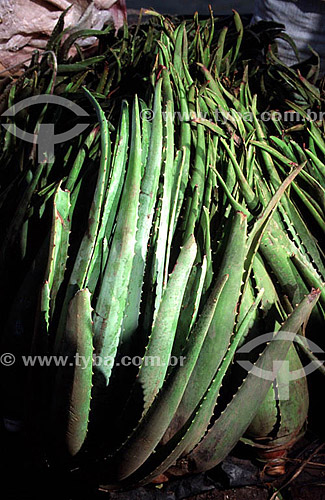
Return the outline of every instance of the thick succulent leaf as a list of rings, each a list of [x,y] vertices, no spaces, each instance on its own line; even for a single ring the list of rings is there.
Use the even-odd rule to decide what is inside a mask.
[[[196,362],[211,322],[213,318],[216,306],[223,288],[229,276],[225,276],[215,286],[186,344],[182,353],[184,364],[175,368],[163,385],[158,395],[143,419],[133,433],[114,458],[114,466],[117,476],[116,480],[122,480],[127,477],[140,467],[155,449],[168,426],[181,399],[191,374]]]
[[[309,403],[308,389],[306,376],[302,376],[295,380],[288,380],[288,371],[293,372],[304,371],[303,367],[296,350],[295,346],[291,345],[285,359],[283,364],[279,370],[275,379],[257,413],[248,428],[245,437],[251,439],[251,444],[259,446],[266,446],[268,450],[287,443],[291,443],[299,436],[307,418]]]
[[[143,284],[148,247],[153,218],[158,188],[159,178],[161,171],[162,149],[162,121],[161,88],[162,80],[160,79],[157,83],[155,94],[154,109],[154,117],[152,125],[148,158],[145,166],[144,173],[141,183],[138,212],[139,214],[136,236],[135,252],[128,294],[128,299],[121,340],[123,343],[127,342],[137,329],[139,321],[140,307],[143,288]]]
[[[226,457],[245,431],[264,400],[272,382],[263,378],[258,378],[250,371],[247,377],[224,412],[220,416],[204,438],[188,457],[192,467],[197,472],[211,469]],[[275,377],[274,360],[284,359],[291,345],[287,338],[281,340],[281,332],[283,332],[293,340],[300,327],[309,317],[312,310],[320,295],[320,291],[314,290],[307,296],[303,300],[283,325],[273,341],[269,343],[257,362],[255,366],[260,370],[273,371]]]
[[[98,387],[108,385],[113,363],[116,353],[121,331],[122,323],[125,311],[128,291],[133,262],[136,236],[141,176],[141,133],[138,101],[136,97],[134,104],[132,118],[132,130],[130,154],[126,178],[123,190],[114,234],[97,302],[95,307],[94,326],[94,339],[96,354],[108,362],[101,363],[96,373],[95,382]]]
[[[167,284],[166,279],[168,271],[168,262],[166,262],[168,234],[171,211],[171,199],[175,173],[173,168],[174,166],[174,105],[170,79],[167,71],[163,70],[163,80],[164,98],[166,99],[165,130],[166,135],[165,140],[165,156],[163,172],[163,182],[162,203],[161,210],[155,256],[153,263],[153,274],[156,294],[155,305],[154,318],[157,313],[162,296]]]
[[[101,150],[100,167],[98,173],[97,181],[88,219],[88,224],[79,248],[70,277],[61,313],[60,323],[56,334],[54,351],[58,352],[62,339],[63,331],[66,320],[68,306],[69,302],[76,291],[85,287],[89,277],[89,267],[92,259],[96,244],[103,206],[106,186],[107,185],[110,157],[110,145],[108,124],[104,113],[97,101],[87,89],[84,89],[87,96],[95,108],[100,125],[101,139]]]
[[[84,90],[94,106],[97,114],[100,125],[101,141],[101,155],[100,166],[94,195],[88,219],[88,226],[80,246],[70,280],[71,285],[76,284],[79,289],[86,286],[89,274],[89,267],[96,245],[103,207],[105,191],[106,189],[109,170],[110,158],[110,146],[109,133],[107,121],[104,113],[97,101],[86,88]]]
[[[87,285],[91,292],[94,292],[95,288],[107,261],[108,253],[107,242],[111,237],[112,230],[116,216],[122,190],[125,173],[129,140],[129,108],[127,102],[123,100],[121,108],[121,113],[119,127],[115,141],[115,147],[112,160],[112,164],[103,206],[99,229],[92,257],[89,263]]]
[[[132,475],[126,479],[126,484],[141,481],[141,483],[145,483],[149,482],[157,476],[165,471],[187,450],[191,451],[205,433],[208,423],[213,413],[216,402],[223,379],[233,360],[236,351],[242,339],[246,334],[252,318],[259,303],[263,292],[261,292],[249,311],[245,320],[235,336],[231,345],[216,375],[211,384],[202,398],[197,408],[192,412],[191,417],[177,434],[165,445],[159,447],[155,451],[145,463]]]
[[[197,362],[184,395],[166,435],[164,441],[168,440],[183,426],[199,403],[210,384],[227,350],[234,327],[243,276],[246,253],[247,219],[242,213],[235,213],[227,244],[219,270],[217,280],[228,273],[229,277],[217,305],[214,317],[203,345]]]
[[[167,286],[162,298],[152,330],[146,350],[144,360],[140,368],[138,380],[142,387],[144,395],[144,410],[146,411],[152,403],[156,395],[162,386],[168,367],[184,293],[188,280],[197,252],[197,246],[193,234],[181,250],[174,268],[169,278]],[[151,363],[147,363],[146,360],[157,359],[158,363],[156,367]]]
[[[90,408],[92,380],[93,336],[92,332],[93,328],[91,301],[91,294],[86,288],[77,292],[70,302],[68,311],[67,320],[60,356],[65,360],[65,365],[60,366],[57,371],[53,395],[51,416],[54,436],[54,446],[58,454],[65,458],[73,456],[79,452],[86,438]]]
[[[47,281],[50,289],[50,294],[52,314],[54,310],[55,301],[59,288],[63,281],[67,263],[69,242],[70,226],[69,212],[70,208],[70,193],[67,191],[63,191],[59,185],[54,196],[54,201],[50,242],[50,248],[48,266],[45,275],[45,281]]]

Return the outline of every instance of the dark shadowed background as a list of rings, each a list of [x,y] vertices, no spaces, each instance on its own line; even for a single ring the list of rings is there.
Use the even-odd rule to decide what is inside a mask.
[[[221,14],[222,15],[226,15],[231,14],[231,9],[234,8],[240,13],[246,14],[253,12],[254,4],[254,0],[219,0],[215,1],[193,0],[127,0],[127,7],[130,9],[139,9],[142,7],[153,7],[154,9],[164,13],[177,14],[175,13],[184,14],[193,14],[196,10],[201,14],[208,14],[208,5],[211,4],[215,15]]]

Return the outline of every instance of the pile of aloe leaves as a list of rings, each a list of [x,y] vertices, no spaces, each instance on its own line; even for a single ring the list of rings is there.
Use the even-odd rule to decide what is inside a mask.
[[[86,129],[71,140],[55,145],[55,156],[39,162],[37,146],[20,139],[2,126],[0,133],[0,276],[3,293],[1,304],[1,351],[14,354],[16,363],[2,368],[2,413],[5,420],[20,426],[29,440],[31,453],[43,460],[69,470],[85,471],[100,484],[113,488],[148,483],[180,460],[186,460],[188,472],[207,471],[222,461],[244,435],[249,437],[249,429],[267,398],[272,399],[277,424],[288,412],[284,403],[275,402],[276,384],[239,369],[236,352],[245,342],[270,332],[300,333],[323,347],[324,310],[325,306],[323,237],[325,226],[325,172],[324,97],[316,53],[308,64],[289,69],[277,56],[277,39],[283,38],[294,47],[280,25],[268,22],[244,26],[237,12],[225,19],[197,17],[182,22],[148,10],[144,19],[115,33],[112,25],[101,31],[65,32],[63,14],[43,54],[35,53],[27,69],[3,88],[0,104],[2,113],[24,99],[42,94],[61,96],[81,106],[88,113]],[[70,130],[79,120],[70,110],[50,104],[37,104],[16,114],[15,125],[36,135],[43,123],[55,123],[56,134]],[[305,380],[300,391],[292,390],[290,425],[283,420],[270,441],[289,447],[303,431],[308,409],[308,392]],[[296,368],[302,366],[298,354],[316,360],[307,345],[288,342],[280,339],[262,346],[251,357],[257,368],[272,370],[273,359],[290,359]],[[47,366],[25,366],[22,356],[60,356],[69,358],[69,366],[58,366],[53,358]],[[77,40],[92,36],[99,40],[90,54],[81,51]],[[170,357],[185,359],[185,364],[170,365]],[[76,355],[96,362],[77,365]],[[137,361],[127,367],[120,361],[126,356]],[[160,359],[154,366],[145,362],[151,357]],[[111,362],[102,365],[95,360],[109,357]],[[12,117],[2,118],[2,123],[12,123]]]

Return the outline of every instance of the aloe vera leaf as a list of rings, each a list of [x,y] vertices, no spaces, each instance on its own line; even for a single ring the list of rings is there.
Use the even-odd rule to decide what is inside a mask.
[[[195,50],[196,48],[196,60],[202,61],[203,65],[205,60],[203,46],[202,41],[201,30],[198,29],[196,33],[196,45]]]
[[[71,9],[72,5],[71,4],[68,8],[63,11],[58,20],[47,42],[45,50],[48,51],[57,49],[59,41],[61,40],[61,38],[64,28],[64,19],[68,11]]]
[[[224,147],[230,159],[235,170],[238,181],[241,187],[242,192],[245,198],[247,205],[251,211],[255,210],[258,204],[257,198],[254,192],[250,187],[237,161],[235,156],[228,145],[226,141],[221,137],[220,141]]]
[[[319,210],[315,207],[315,203],[314,200],[309,200],[307,195],[304,192],[296,183],[293,183],[292,186],[295,191],[304,204],[304,205],[320,228],[324,233],[325,231],[325,223],[324,218],[322,215],[322,211],[318,205],[319,209]]]
[[[184,78],[184,84],[186,88],[189,88],[194,85],[194,81],[190,73],[188,63],[185,64],[185,56],[183,56],[183,68],[185,77]]]
[[[103,66],[103,70],[97,85],[96,90],[97,93],[104,94],[105,88],[106,82],[107,84],[108,76],[110,71],[110,67],[108,62],[106,60]]]
[[[141,176],[141,134],[139,108],[138,101],[135,97],[132,116],[132,128],[130,154],[126,178],[123,188],[114,234],[108,259],[102,280],[102,284],[95,308],[94,329],[94,342],[97,355],[103,358],[114,359],[119,341],[126,303],[133,262],[136,237]],[[108,385],[112,368],[112,362],[98,366],[97,386]],[[103,381],[99,380],[101,374]]]
[[[132,484],[136,482],[141,484],[145,484],[149,482],[154,478],[165,471],[182,455],[191,451],[200,440],[205,433],[210,419],[213,413],[216,402],[223,379],[229,367],[232,362],[237,348],[242,338],[247,332],[248,325],[250,324],[251,316],[255,311],[263,292],[261,292],[248,314],[245,322],[236,335],[226,354],[220,367],[211,384],[204,394],[198,406],[194,408],[190,418],[179,432],[165,445],[158,448],[135,474],[126,479],[127,484]]]
[[[41,289],[40,294],[39,316],[37,319],[37,323],[35,329],[33,343],[38,343],[38,338],[36,337],[42,336],[49,333],[50,321],[50,313],[51,315],[50,304],[51,301],[50,296],[50,288],[49,283],[46,279]],[[43,339],[43,343],[46,344],[48,339]]]
[[[284,282],[284,286],[288,289],[291,298],[297,293],[300,298],[300,294],[305,288],[301,282],[302,288],[298,286],[299,276],[292,277],[293,270],[288,261],[286,243],[277,243],[278,237],[285,238],[285,242],[289,241],[286,235],[282,233],[276,221],[272,217],[279,202],[285,191],[302,169],[304,165],[304,163],[293,171],[285,180],[273,196],[260,216],[256,218],[255,223],[249,235],[247,245],[248,250],[245,268],[246,272],[244,290],[247,285],[252,267],[254,257],[261,243],[261,250],[263,254],[269,261],[271,266],[271,260],[274,264],[273,271],[279,274],[279,279]],[[270,227],[274,233],[274,239],[270,235]],[[274,246],[276,242],[278,253],[274,252]],[[283,271],[290,275],[287,281],[288,276],[284,277]],[[297,301],[297,294],[295,300]]]
[[[220,463],[228,454],[246,430],[263,401],[270,387],[272,381],[261,378],[257,379],[254,373],[249,372],[242,385],[236,393],[224,412],[220,416],[204,438],[188,457],[193,466],[193,470],[197,472],[210,469]],[[293,340],[302,323],[307,321],[312,310],[320,295],[320,291],[314,290],[303,299],[275,336],[275,341],[269,343],[255,365],[257,369],[271,371],[276,375],[276,371],[273,364],[275,359],[284,359],[292,343],[281,338],[282,331]],[[240,411],[240,419],[237,418]]]
[[[247,81],[244,87],[244,93],[245,97],[246,107],[249,108],[249,107],[253,102],[253,97],[250,89],[249,82]]]
[[[103,61],[106,59],[106,55],[99,55],[84,60],[80,62],[67,64],[58,64],[57,74],[59,75],[66,74],[74,73],[85,70],[89,67],[93,66],[98,63]]]
[[[283,155],[287,157],[287,159],[294,163],[297,163],[297,159],[294,153],[291,143],[288,143],[278,137],[274,136],[270,136],[269,138],[273,144],[275,144]]]
[[[94,251],[96,243],[98,231],[100,226],[100,221],[103,208],[104,198],[108,175],[110,156],[110,144],[108,127],[106,118],[104,113],[97,101],[88,90],[84,88],[85,92],[95,108],[100,125],[101,139],[101,151],[100,166],[92,204],[90,210],[88,221],[88,226],[81,243],[70,279],[70,284],[77,285],[79,289],[84,288],[87,282],[89,271],[89,267]]]
[[[250,280],[243,293],[240,300],[239,309],[238,315],[236,319],[236,324],[234,330],[236,332],[245,318],[248,312],[255,300],[255,294],[254,288]],[[257,323],[258,319],[258,312],[256,311],[255,315],[252,319],[252,325]],[[261,291],[261,287],[260,289],[256,287],[257,291]],[[262,300],[263,300],[264,295],[263,293]],[[242,341],[243,342],[244,338]]]
[[[150,237],[148,247],[150,254],[148,251],[148,262],[146,265],[146,290],[148,290],[148,293],[146,293],[146,300],[144,304],[143,313],[143,330],[147,336],[151,330],[153,321],[154,310],[155,294],[151,292],[154,288],[155,277],[153,275],[153,269],[152,262],[154,257],[158,235],[159,224],[161,211],[162,199],[162,187],[160,182],[158,189],[157,196],[157,201],[154,213],[152,228],[150,232]]]
[[[298,106],[294,103],[290,101],[286,101],[290,106],[293,109],[297,112],[304,118],[308,121],[308,125],[307,130],[310,135],[312,139],[316,144],[324,156],[325,152],[325,143],[321,133],[318,127],[313,123],[308,115],[302,108]]]
[[[247,148],[247,153],[245,156],[245,164],[247,180],[250,186],[253,187],[254,185],[255,174],[256,168],[255,161],[256,157],[255,153],[255,149],[250,143]]]
[[[138,382],[141,384],[144,396],[144,412],[146,412],[162,386],[168,366],[180,311],[185,290],[187,283],[196,255],[197,247],[194,237],[192,235],[181,250],[173,271],[170,276],[160,304],[145,353],[144,361],[139,369]],[[153,359],[150,357],[158,357],[159,361],[158,366],[153,366],[145,362],[146,359]]]
[[[264,292],[263,287],[252,302],[246,314],[239,325],[225,356],[211,384],[208,389],[204,399],[200,401],[200,408],[195,415],[200,415],[197,423],[194,416],[194,427],[191,431],[191,436],[188,436],[187,446],[183,450],[182,455],[186,455],[190,453],[200,441],[207,431],[209,423],[213,413],[213,409],[217,401],[222,383],[225,376],[230,367],[233,362],[235,354],[239,346],[247,335],[252,325],[252,323]],[[206,406],[203,402],[205,398],[208,399]]]
[[[308,185],[309,189],[308,188],[308,193],[305,191],[312,199],[310,192],[315,192],[315,193],[317,197],[317,201],[322,211],[325,213],[325,189],[322,185],[322,181],[320,181],[316,178],[315,177],[313,172],[312,175],[306,171],[302,171],[300,175],[301,178],[305,180]],[[307,166],[309,166],[308,163]]]
[[[13,242],[17,236],[22,226],[30,201],[39,181],[46,164],[41,162],[37,167],[35,172],[31,181],[26,188],[21,198],[18,202],[18,206],[11,220],[5,235],[2,243],[1,250],[1,260],[5,259],[6,252]],[[5,262],[2,264],[5,265]]]
[[[86,438],[90,409],[92,378],[92,363],[93,351],[92,334],[93,326],[92,319],[91,296],[87,289],[78,290],[70,302],[68,311],[67,320],[62,346],[59,354],[69,361],[68,366],[60,366],[57,371],[53,394],[51,418],[56,441],[55,446],[60,454],[74,456],[79,452]]]
[[[325,268],[317,246],[315,239],[309,230],[295,206],[292,202],[289,196],[285,194],[282,199],[280,204],[278,206],[280,211],[286,222],[288,231],[291,235],[291,237],[295,243],[296,247],[300,250],[301,253],[307,255],[309,260],[316,265],[321,275],[325,276]]]
[[[155,257],[153,265],[153,274],[156,287],[155,290],[156,295],[155,302],[155,309],[154,318],[158,309],[163,292],[167,284],[164,280],[165,274],[165,269],[168,268],[168,262],[166,262],[166,247],[168,236],[168,229],[170,216],[173,182],[175,174],[173,170],[174,162],[174,119],[173,121],[174,107],[173,96],[169,76],[165,70],[163,73],[163,86],[166,99],[166,137],[165,141],[166,153],[163,172],[163,184],[162,203]]]
[[[53,202],[53,208],[52,225],[50,239],[50,243],[49,258],[45,275],[45,280],[48,284],[50,290],[51,310],[52,310],[51,315],[53,315],[55,304],[55,300],[59,289],[63,281],[68,257],[68,252],[70,228],[70,221],[69,217],[70,205],[70,193],[67,191],[63,191],[59,185],[56,191]]]
[[[278,160],[288,167],[297,166],[296,160],[294,161],[293,161],[289,158],[285,156],[277,150],[271,146],[263,142],[259,141],[253,141],[255,140],[251,141],[251,144],[261,148],[273,156]]]
[[[45,88],[41,91],[45,94],[53,94],[55,84],[57,75],[57,58],[55,52],[51,50],[48,50],[43,53],[42,63],[46,63],[48,67],[52,70],[52,73],[46,88]],[[52,63],[51,65],[47,62],[50,55],[52,59]]]
[[[206,173],[206,145],[205,132],[204,127],[199,124],[197,126],[197,144],[195,152],[195,156],[193,168],[191,171],[191,178],[190,183],[193,190],[196,185],[198,188],[198,202],[199,214],[201,211],[204,192],[204,188]],[[201,110],[199,102],[197,102],[197,113],[199,117],[201,113],[200,109]],[[200,99],[202,107],[202,98],[201,101]]]
[[[313,152],[308,149],[304,149],[304,151],[311,159],[319,171],[323,178],[324,180],[325,178],[325,165]]]
[[[164,44],[162,40],[158,40],[157,43],[160,49],[158,53],[159,62],[159,66],[162,67],[167,67],[168,62],[169,62],[171,57],[170,52],[168,48],[168,42],[167,40]]]
[[[146,165],[141,183],[138,210],[139,216],[137,226],[135,252],[128,294],[128,301],[123,326],[123,330],[121,338],[122,342],[126,342],[136,330],[138,326],[144,274],[148,249],[148,245],[152,224],[160,174],[162,166],[162,145],[163,129],[162,118],[161,91],[162,79],[158,80],[155,92],[154,109],[154,115],[151,132],[149,151]]]
[[[203,207],[201,216],[201,220],[200,222],[203,234],[204,252],[205,257],[206,255],[207,263],[207,271],[206,276],[204,281],[203,292],[204,295],[210,287],[213,279],[212,254],[211,244],[210,223],[209,216],[209,212],[207,208]]]
[[[184,198],[189,176],[190,160],[192,139],[191,138],[191,125],[187,119],[181,121],[180,130],[180,136],[179,149],[183,150],[182,170],[182,174],[180,186],[178,189],[177,204],[174,220],[173,235],[175,230],[175,226],[179,218]],[[178,78],[176,85],[178,87],[179,91],[180,112],[183,117],[189,117],[190,115],[189,107],[186,92],[182,83]],[[173,189],[173,193],[175,193],[176,187],[174,183]]]
[[[223,56],[224,50],[225,39],[228,31],[228,27],[224,26],[220,32],[217,44],[217,48],[215,56],[215,70],[218,77],[220,74],[221,64]]]
[[[252,230],[251,231],[248,240],[248,247],[254,245],[254,240],[261,237],[265,228],[273,214],[279,202],[285,191],[300,172],[305,164],[303,164],[295,168],[295,169],[283,182],[271,199],[261,215],[257,218]]]
[[[291,241],[283,230],[281,225],[279,225],[278,221],[273,217],[262,230],[260,242],[260,251],[275,275],[278,283],[294,302],[300,301],[306,291],[306,287],[291,263],[289,257],[291,252],[296,250],[296,246]],[[251,267],[253,262],[254,247],[252,247],[252,251],[248,260],[248,271]]]
[[[311,261],[315,263],[321,274],[325,277],[325,268],[318,249],[315,239],[309,230],[306,224],[303,220],[299,212],[287,194],[282,197],[279,207],[279,210],[287,215],[291,222],[286,221],[289,232],[292,234],[292,238],[296,241],[296,245],[303,253],[307,253]],[[298,237],[301,242],[300,246],[297,242]],[[282,211],[282,204],[284,209]],[[297,238],[293,235],[296,234]]]
[[[80,38],[105,36],[107,34],[112,30],[112,26],[108,25],[105,29],[99,30],[89,29],[79,30],[71,34],[64,42],[60,50],[60,56],[61,60],[66,60],[70,49],[75,41]]]
[[[266,151],[266,149],[261,147],[260,150],[267,172],[272,183],[276,190],[280,186],[281,180],[277,172],[273,163],[272,157],[269,152]],[[253,118],[253,122],[256,130],[256,134],[258,139],[258,143],[268,146],[266,139],[266,137],[260,122],[257,118],[256,113],[256,96],[254,96],[254,99],[250,108],[251,113]],[[250,142],[254,145],[254,140]]]
[[[262,298],[261,303],[260,309],[263,313],[264,318],[268,311],[276,304],[279,299],[273,282],[266,268],[262,258],[259,250],[254,259],[252,269],[254,277],[255,285],[257,290],[264,288],[265,291]]]
[[[88,76],[90,69],[88,69],[81,73],[82,74],[77,74],[77,77],[71,79],[67,85],[65,89],[66,94],[67,93],[74,93],[78,91],[85,81],[87,76]],[[93,94],[96,98],[97,92],[93,92]]]
[[[306,189],[301,189],[303,195],[308,201],[312,206],[312,208],[316,211],[318,215],[322,217],[325,212],[325,192],[321,187],[319,184],[314,183],[314,185],[312,189],[314,190],[313,195],[309,193]]]
[[[208,128],[213,132],[218,135],[222,137],[227,138],[227,135],[221,127],[207,119],[200,117],[194,117],[196,118],[192,118],[192,122],[196,123],[199,125],[204,126]]]
[[[245,88],[247,84],[248,78],[248,67],[247,63],[244,67],[242,78],[242,81],[240,82],[239,91],[239,100],[244,108],[248,108],[248,104],[245,97]]]
[[[27,248],[28,237],[29,219],[29,218],[27,214],[27,219],[23,222],[20,233],[20,257],[22,261],[26,256]],[[26,175],[26,180],[27,182],[32,179],[32,175],[31,173],[29,180],[27,176]]]
[[[307,160],[308,162],[308,170],[312,169],[313,174],[315,174],[315,170],[313,164],[312,166],[312,162],[308,161],[307,155],[305,154],[305,150],[295,141],[289,138],[290,142],[290,144],[295,151],[297,156],[297,159],[299,159],[299,162],[297,163],[301,163]],[[316,169],[316,174],[318,177],[318,172]]]
[[[83,165],[87,154],[87,150],[91,147],[98,133],[98,127],[94,127],[90,133],[85,140],[84,143],[79,150],[75,160],[71,168],[67,179],[64,184],[65,190],[73,191]]]
[[[302,351],[314,365],[314,367],[318,369],[322,375],[325,375],[325,371],[324,362],[318,359],[318,357],[311,351],[310,346],[306,340],[306,339],[301,337],[297,337],[296,342],[299,346],[299,347]]]
[[[236,10],[232,9],[232,11],[234,15],[234,21],[237,33],[238,33],[236,44],[232,61],[231,66],[233,66],[236,64],[240,49],[243,37],[243,35],[244,31],[242,22],[240,16]]]
[[[88,227],[82,239],[71,273],[63,304],[58,328],[56,334],[54,346],[54,352],[58,352],[62,338],[69,302],[77,290],[83,288],[89,279],[89,269],[93,254],[96,248],[96,241],[103,207],[104,197],[108,176],[108,169],[110,150],[109,132],[106,118],[96,99],[92,96],[88,90],[84,89],[88,97],[94,106],[100,123],[101,139],[101,149],[100,166],[98,174],[96,186],[88,220]],[[77,196],[71,202],[71,209],[74,210]]]
[[[312,253],[312,255],[318,255],[317,249],[313,240],[306,227],[299,217],[299,213],[296,210],[289,197],[285,198],[285,194],[277,206],[278,210],[273,213],[273,221],[278,225],[279,235],[282,241],[286,241],[286,247],[294,249],[299,249],[302,253],[306,255],[309,260],[313,260],[307,249],[308,248]],[[259,175],[255,172],[258,177],[257,184],[261,197],[261,201],[264,207],[271,199],[271,194],[268,189],[266,184]],[[295,223],[291,221],[292,215]],[[296,228],[300,229],[299,234]],[[286,208],[282,207],[284,203]]]
[[[224,276],[215,286],[190,337],[183,351],[185,361],[184,365],[176,370],[172,371],[155,400],[135,431],[114,458],[114,462],[116,469],[118,480],[122,480],[130,475],[142,465],[156,447],[169,424],[181,399],[200,352],[203,343],[214,315],[218,300],[228,277]]]
[[[222,206],[224,207],[225,211],[227,211],[228,200],[227,197],[227,191],[233,195],[233,199],[236,195],[236,190],[238,189],[238,185],[236,173],[233,164],[229,160],[227,153],[224,149],[219,148],[219,162],[223,165],[227,165],[226,172],[223,172],[223,176],[225,177],[226,188],[224,188],[224,193]],[[230,213],[232,207],[228,207],[228,212]],[[222,179],[219,178],[220,184]],[[236,210],[239,211],[241,210]]]
[[[104,250],[106,242],[110,240],[113,227],[123,186],[123,181],[125,173],[129,140],[129,110],[127,102],[123,101],[121,108],[120,121],[118,131],[116,137],[109,178],[105,194],[101,219],[92,258],[89,264],[87,284],[91,293],[95,290],[98,280],[104,269],[107,259],[108,249]]]
[[[235,210],[239,212],[242,212],[247,218],[250,214],[250,213],[242,204],[238,203],[232,195],[228,188],[228,186],[226,182],[225,182],[220,174],[215,168],[210,165],[210,167],[215,174],[216,174],[217,178],[222,186],[226,196],[228,199],[230,204],[233,208]]]
[[[253,131],[253,127],[251,123],[247,120],[242,121],[247,111],[247,107],[243,106],[239,99],[238,99],[230,92],[219,82],[220,88],[225,96],[232,102],[234,108],[230,108],[230,112],[233,117],[236,121],[238,126],[239,121],[243,134],[243,136],[246,135],[245,130],[245,125],[248,131]],[[234,125],[233,121],[232,122]]]
[[[184,164],[186,157],[185,148],[176,152],[174,163],[174,168],[176,172],[177,178],[177,182],[172,194],[171,207],[167,245],[166,256],[166,262],[168,263],[170,260],[170,255],[172,246],[172,242],[174,234],[177,224],[179,215],[178,210],[179,195],[180,191],[183,174]],[[168,268],[169,267],[165,266],[165,283],[167,280]]]
[[[214,165],[215,164],[215,160],[212,151],[211,152],[212,146],[212,142],[210,138],[208,149],[207,162],[207,176],[205,184],[205,190],[204,194],[203,207],[204,207],[208,210],[210,209],[212,196],[212,189],[213,187],[216,183],[215,177],[215,173],[210,169],[210,165]]]
[[[273,221],[271,221],[267,232],[263,237],[260,248],[263,256],[272,270],[281,288],[293,303],[299,302],[305,293],[307,289],[301,277],[290,260],[290,252],[287,239],[283,235],[279,236],[279,226]]]
[[[150,120],[142,119],[141,122],[141,148],[142,152],[141,156],[142,168],[142,175],[143,177],[145,167],[147,162],[147,158],[149,149],[150,142],[151,124]],[[142,118],[142,112],[147,110],[148,106],[147,105],[143,100],[139,100],[140,106],[140,114]]]
[[[183,244],[187,241],[191,234],[194,234],[195,227],[199,216],[199,190],[197,184],[193,190],[193,194],[186,199],[187,203],[186,212],[184,218],[184,220],[186,216],[185,225],[185,230],[183,238]]]
[[[232,112],[233,108],[228,111],[221,107],[219,98],[211,89],[207,88],[204,93],[204,99],[202,99],[202,107],[205,106],[204,110],[205,114],[202,116],[209,116],[209,111],[211,118],[213,117],[216,121],[221,122],[227,131],[230,136],[237,128],[237,123],[235,117],[232,116]],[[228,96],[227,92],[218,80],[218,85],[220,88],[220,90]],[[236,100],[233,99],[233,105]]]
[[[213,11],[211,5],[209,5],[208,8],[209,8],[210,20],[210,30],[208,33],[207,40],[207,44],[210,48],[213,41],[213,37],[215,32],[214,17]]]
[[[291,344],[283,364],[279,370],[275,379],[259,409],[249,426],[246,432],[244,441],[247,442],[247,437],[251,445],[257,444],[263,440],[263,444],[272,448],[291,442],[297,439],[307,418],[309,402],[308,391],[306,376],[301,377],[299,380],[288,380],[288,371],[290,366],[290,372],[295,372],[299,370],[303,371],[302,365],[294,345]]]
[[[237,306],[240,294],[244,269],[244,262],[246,255],[247,219],[241,212],[237,212],[233,216],[230,232],[216,279],[217,281],[226,274],[230,274],[218,302],[214,317],[203,345],[197,362],[182,400],[168,430],[169,439],[178,431],[187,420],[199,402],[212,380],[228,347],[233,330],[237,311]]]
[[[183,57],[183,40],[185,35],[186,37],[186,23],[182,22],[179,26],[177,30],[176,36],[174,53],[173,60],[173,65],[180,78],[183,79],[184,77],[183,60],[182,55]]]
[[[172,356],[179,356],[186,341],[191,334],[194,325],[196,321],[202,296],[204,282],[206,277],[207,269],[207,260],[205,254],[202,260],[202,264],[197,264],[193,266],[184,295],[182,306],[179,317],[172,352]]]
[[[224,113],[229,112],[229,108],[222,94],[219,86],[217,82],[213,77],[208,69],[203,65],[199,63],[198,64],[198,65],[203,73],[208,83],[208,86],[215,95],[215,99],[220,107],[220,109]]]
[[[318,272],[312,265],[310,262],[306,262],[302,257],[297,254],[291,255],[291,259],[300,274],[305,281],[307,285],[319,289],[321,292],[319,302],[325,310],[325,284],[321,276]]]
[[[240,114],[235,109],[231,109],[231,114],[236,121],[237,127],[237,128],[241,137],[242,141],[245,141],[247,137],[247,132],[251,132],[253,130],[251,126],[248,121],[244,122]],[[239,138],[237,142],[241,142]]]

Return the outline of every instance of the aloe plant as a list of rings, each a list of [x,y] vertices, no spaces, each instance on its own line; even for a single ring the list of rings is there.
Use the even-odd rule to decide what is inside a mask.
[[[153,19],[148,25],[139,25],[114,38],[110,30],[91,33],[101,39],[97,55],[87,59],[69,60],[69,46],[89,31],[73,34],[62,44],[62,22],[50,39],[52,64],[45,56],[8,88],[4,95],[7,108],[27,95],[49,92],[67,97],[85,107],[93,121],[90,127],[70,143],[57,144],[55,162],[38,164],[33,148],[2,130],[0,203],[2,208],[1,275],[9,293],[2,305],[4,324],[1,340],[4,350],[19,355],[61,356],[68,365],[26,368],[20,362],[5,375],[4,416],[25,419],[27,429],[42,445],[51,461],[64,467],[95,470],[98,483],[114,488],[147,483],[179,461],[192,473],[210,469],[223,460],[241,438],[262,449],[265,457],[273,457],[274,449],[286,452],[304,429],[308,406],[308,392],[305,378],[291,386],[288,402],[275,400],[284,372],[274,373],[275,381],[255,377],[254,370],[243,375],[237,371],[238,349],[248,341],[272,332],[275,340],[264,346],[252,361],[255,369],[272,370],[273,360],[284,359],[301,368],[294,340],[302,325],[312,338],[313,328],[306,329],[308,318],[314,326],[324,322],[324,258],[318,240],[324,227],[324,133],[320,124],[307,120],[294,129],[282,121],[263,121],[266,86],[273,86],[286,96],[281,109],[291,108],[306,118],[306,106],[320,106],[323,101],[317,86],[277,61],[274,40],[282,31],[272,24],[254,28],[263,64],[255,56],[247,57],[250,34],[235,11],[227,30],[213,18],[179,23],[152,12]],[[33,111],[24,120],[36,128],[45,114]],[[26,371],[27,405],[19,394]],[[70,118],[56,110],[55,120]],[[274,92],[269,106],[279,104]],[[288,333],[290,341],[282,339],[283,331]],[[171,356],[179,360],[171,367]],[[153,109],[152,121],[145,119]]]

